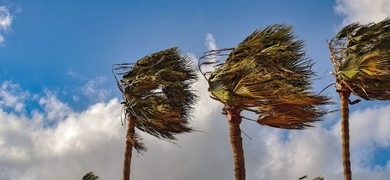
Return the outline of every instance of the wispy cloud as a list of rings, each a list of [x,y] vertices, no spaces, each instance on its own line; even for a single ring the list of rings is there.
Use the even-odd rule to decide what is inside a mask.
[[[389,16],[390,16],[390,1],[386,0],[374,0],[376,1],[368,0],[337,0],[336,3],[335,9],[336,13],[337,13],[343,16],[344,18],[342,25],[343,26],[347,25],[353,22],[362,22],[360,23],[376,22],[380,21]]]
[[[27,91],[22,91],[21,87],[17,84],[14,83],[10,81],[5,81],[1,84],[0,91],[0,107],[6,107],[11,108],[15,111],[17,112],[21,112],[25,110],[25,104],[24,106],[25,101],[29,96],[29,92]]]
[[[10,29],[13,18],[10,14],[6,6],[0,6],[0,28],[4,31],[9,31]]]
[[[107,89],[105,85],[106,85],[108,80],[107,77],[101,76],[93,78],[87,77],[75,71],[71,68],[68,68],[68,70],[66,74],[74,79],[84,83],[84,85],[75,89],[75,90],[78,95],[73,95],[72,98],[74,102],[75,102],[79,101],[82,96],[84,96],[88,98],[92,103],[95,103],[101,101],[108,100],[109,96],[111,95],[111,91]]]
[[[206,36],[206,40],[205,45],[208,50],[217,50],[216,40],[215,40],[214,36],[210,33],[209,32]]]
[[[88,97],[95,102],[106,100],[110,94],[109,89],[108,91],[105,87],[104,89],[104,85],[107,81],[107,78],[105,77],[96,77],[96,78],[89,80],[85,85],[81,87],[81,90],[84,95]]]
[[[218,50],[217,48],[216,41],[214,37],[211,33],[207,33],[209,34],[206,34],[205,45],[208,51],[217,50]],[[224,61],[224,57],[218,56],[214,54],[208,54],[207,57],[200,61],[207,61],[211,62]],[[214,70],[214,67],[209,65],[206,65],[201,67],[202,72],[210,72]]]
[[[74,72],[73,68],[68,68],[68,71],[65,73],[68,75],[72,77],[72,78],[79,79],[87,79],[87,78],[81,75],[75,71]]]
[[[0,44],[3,44],[5,40],[3,34],[9,32],[11,30],[11,26],[13,19],[13,17],[9,12],[8,8],[5,6],[0,6]]]

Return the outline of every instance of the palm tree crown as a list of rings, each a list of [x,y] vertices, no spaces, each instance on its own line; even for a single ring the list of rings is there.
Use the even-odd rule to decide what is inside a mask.
[[[144,57],[140,59],[134,64],[121,64],[117,66],[116,70],[125,69],[131,69],[123,74],[123,78],[118,82],[118,86],[124,97],[125,116],[132,116],[135,120],[135,127],[140,130],[159,138],[171,141],[176,139],[175,134],[183,133],[192,131],[192,127],[189,127],[188,122],[192,108],[196,101],[196,96],[194,92],[190,90],[192,83],[197,79],[195,71],[192,67],[192,61],[186,56],[180,56],[180,52],[178,48],[174,47]],[[138,150],[145,150],[143,144],[138,141],[138,137],[134,135],[133,146]]]
[[[367,24],[353,23],[345,27],[330,41],[329,46],[331,53],[331,60],[334,67],[336,79],[347,87],[353,94],[366,100],[390,100],[390,17],[378,23],[371,23]]]
[[[200,69],[203,66],[213,64],[216,70],[210,72],[202,72],[208,81],[211,97],[229,106],[238,106],[242,109],[251,111],[260,114],[256,121],[262,125],[266,125],[279,128],[292,129],[303,129],[311,126],[313,122],[318,121],[320,116],[324,115],[326,112],[318,108],[319,105],[324,105],[329,103],[329,98],[324,96],[313,94],[311,90],[311,77],[315,74],[311,70],[312,64],[310,59],[306,57],[303,51],[303,42],[295,37],[292,33],[292,27],[282,24],[277,24],[266,27],[264,30],[256,30],[235,48],[216,50],[207,52],[201,57],[205,61],[199,64]],[[226,60],[222,63],[218,64],[218,62],[209,59],[229,50]]]

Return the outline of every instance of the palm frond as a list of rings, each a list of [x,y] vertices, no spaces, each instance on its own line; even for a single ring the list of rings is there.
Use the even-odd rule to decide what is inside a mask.
[[[122,91],[124,98],[125,113],[136,119],[135,125],[137,129],[148,133],[158,138],[169,140],[176,140],[175,134],[191,132],[192,128],[189,126],[188,122],[191,117],[192,110],[197,98],[195,92],[190,89],[193,82],[195,82],[197,77],[190,58],[186,56],[181,56],[178,48],[171,48],[166,50],[151,54],[142,58],[131,66],[125,65],[120,65],[118,69],[128,68],[129,69],[118,82],[118,87]],[[138,150],[143,150],[142,147],[138,147]],[[136,138],[133,142],[138,142]]]

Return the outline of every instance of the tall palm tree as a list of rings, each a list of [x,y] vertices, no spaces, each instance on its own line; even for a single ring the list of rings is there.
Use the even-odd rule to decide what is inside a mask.
[[[371,23],[367,24],[353,23],[343,28],[329,43],[331,61],[334,67],[334,72],[333,74],[336,79],[336,91],[340,94],[341,114],[342,151],[344,174],[344,180],[351,180],[352,177],[350,161],[349,140],[349,105],[361,101],[359,100],[352,102],[348,99],[351,93],[358,97],[368,100],[390,100],[390,20],[389,18],[377,23]]]
[[[233,152],[235,180],[245,180],[245,165],[241,134],[240,124],[243,118],[240,113],[243,111],[249,111],[258,114],[257,123],[273,127],[287,129],[303,129],[313,126],[311,125],[327,112],[317,107],[330,103],[329,98],[324,96],[314,94],[311,90],[311,78],[314,74],[311,70],[312,64],[310,59],[306,57],[303,51],[303,41],[299,40],[292,34],[292,27],[282,24],[277,24],[266,27],[264,30],[256,30],[235,48],[231,48],[218,50],[214,50],[207,52],[200,58],[199,67],[209,84],[209,91],[212,98],[224,104],[223,113],[227,116],[230,133],[230,139]],[[228,55],[225,61],[220,63],[217,58],[222,55]],[[210,70],[211,66],[215,70]]]
[[[175,134],[192,132],[192,128],[188,124],[191,115],[190,114],[197,97],[194,92],[190,90],[191,86],[196,79],[196,75],[195,70],[192,66],[192,62],[189,57],[180,55],[179,49],[175,47],[164,50],[144,57],[140,59],[134,64],[119,64],[112,70],[129,70],[124,73],[116,73],[123,75],[122,79],[117,80],[118,86],[122,93],[124,98],[123,103],[127,120],[127,133],[123,172],[123,180],[130,180],[130,166],[133,146],[138,152],[146,150],[144,144],[140,142],[140,137],[134,132],[136,128],[158,138],[170,141],[176,140]]]

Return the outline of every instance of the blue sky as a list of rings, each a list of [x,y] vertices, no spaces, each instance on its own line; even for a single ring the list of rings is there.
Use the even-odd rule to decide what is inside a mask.
[[[352,22],[379,21],[390,15],[390,3],[385,0],[370,2],[363,0],[316,1],[310,0],[256,1],[252,0],[244,1],[231,0],[223,1],[187,0],[123,1],[56,1],[40,0],[34,1],[0,0],[0,158],[0,179],[45,179],[65,175],[64,179],[75,179],[92,170],[105,179],[119,179],[121,175],[121,166],[124,142],[124,130],[120,122],[120,93],[111,74],[111,65],[115,63],[132,62],[148,54],[177,45],[184,54],[197,58],[211,46],[219,48],[234,47],[255,30],[276,23],[284,23],[294,26],[294,33],[305,41],[307,54],[315,61],[314,69],[320,79],[314,81],[315,90],[319,91],[334,81],[328,72],[332,71],[326,40],[332,38],[341,27]],[[221,105],[208,98],[205,82],[201,78],[194,87],[202,97],[196,110],[192,125],[208,133],[189,134],[182,137],[178,143],[180,147],[144,135],[144,140],[149,149],[143,156],[135,157],[132,166],[132,178],[137,179],[229,179],[233,177],[231,153],[225,119],[220,113]],[[304,132],[283,131],[246,122],[242,126],[243,130],[251,136],[252,140],[244,138],[248,179],[284,179],[307,174],[313,177],[321,174],[327,179],[342,179],[340,152],[339,115],[335,113],[326,117],[324,122],[318,123],[318,127]],[[390,176],[390,106],[388,102],[361,102],[351,108],[351,144],[353,171],[356,179],[382,179]],[[339,102],[332,87],[325,92]],[[154,173],[148,173],[151,169],[156,169]]]
[[[212,33],[217,40],[219,47],[232,47],[236,45],[257,28],[263,28],[273,23],[287,23],[295,26],[296,33],[307,41],[308,49],[314,52],[318,49],[325,49],[325,40],[334,34],[334,26],[341,20],[332,10],[334,3],[330,1],[317,2],[303,1],[292,3],[265,3],[250,1],[244,3],[237,1],[227,1],[223,3],[216,1],[155,1],[151,3],[140,1],[117,1],[113,2],[101,1],[41,1],[17,2],[9,3],[11,13],[15,11],[11,28],[12,32],[6,33],[5,47],[0,49],[2,73],[2,80],[11,80],[34,92],[41,92],[43,88],[56,89],[63,91],[73,91],[86,83],[84,78],[105,77],[110,78],[110,68],[113,63],[134,61],[147,54],[174,46],[179,46],[184,54],[190,52],[199,57],[205,50],[204,41],[206,33]],[[328,62],[326,50],[322,50],[321,57],[318,53],[309,53],[314,58]],[[114,83],[111,79],[107,83],[113,87]],[[293,5],[305,2],[305,6]],[[70,74],[76,74],[82,77],[76,78]],[[25,78],[27,73],[29,78]]]

